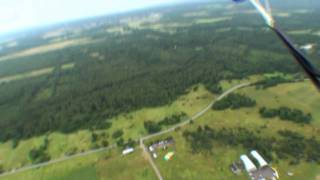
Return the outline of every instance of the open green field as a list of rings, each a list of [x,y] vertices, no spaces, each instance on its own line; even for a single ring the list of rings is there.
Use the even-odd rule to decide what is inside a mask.
[[[208,92],[201,84],[195,92],[191,88],[187,94],[179,98],[173,103],[169,105],[155,108],[146,108],[136,111],[118,116],[110,120],[114,123],[112,124],[111,128],[104,130],[98,130],[94,133],[101,133],[103,132],[107,134],[104,139],[108,141],[110,145],[116,142],[111,136],[112,133],[118,130],[124,130],[123,138],[126,140],[130,138],[135,139],[147,134],[146,130],[144,128],[143,124],[145,120],[159,121],[166,117],[178,112],[184,112],[189,116],[191,116],[204,108],[214,99],[214,95]],[[64,134],[56,132],[47,135],[49,142],[49,146],[47,151],[51,158],[51,159],[55,159],[63,157],[66,154],[70,152],[74,153],[86,151],[91,149],[93,145],[91,141],[91,132],[88,130],[82,130],[77,132],[69,134]],[[7,170],[14,168],[19,168],[31,164],[28,154],[30,150],[41,145],[46,135],[42,136],[20,141],[18,146],[13,149],[11,141],[0,144],[0,157],[3,167]]]
[[[320,99],[316,91],[308,81],[303,82],[282,84],[265,90],[258,90],[254,87],[248,87],[237,91],[249,96],[257,101],[257,107],[235,110],[215,111],[211,110],[205,114],[192,124],[164,136],[155,138],[156,139],[173,136],[176,142],[174,149],[176,153],[173,159],[167,162],[162,157],[169,151],[160,151],[159,156],[156,162],[165,179],[247,179],[245,172],[238,176],[233,175],[229,169],[229,165],[238,159],[241,154],[248,153],[244,148],[228,146],[215,142],[212,154],[193,154],[182,135],[183,130],[194,130],[200,125],[208,125],[214,129],[243,127],[252,130],[259,130],[263,136],[272,136],[279,130],[288,129],[301,133],[308,137],[314,136],[319,137],[319,112],[316,107]],[[36,177],[58,179],[89,179],[85,177],[101,179],[152,179],[156,178],[151,168],[143,158],[139,150],[128,156],[122,157],[119,152],[102,152],[37,169],[24,172],[0,178],[9,179],[32,179]],[[196,90],[190,89],[188,94],[181,97],[172,104],[156,108],[147,108],[116,117],[115,122],[109,130],[100,130],[109,134],[123,128],[125,139],[132,138],[134,139],[146,134],[143,124],[145,120],[158,121],[167,116],[179,112],[185,112],[190,116],[203,109],[215,96],[208,92],[202,85]],[[55,133],[48,135],[50,143],[48,151],[53,158],[61,157],[69,149],[76,148],[78,152],[90,149],[91,145],[89,131],[80,131],[69,135]],[[277,119],[267,120],[261,119],[258,110],[260,106],[275,107],[285,105],[294,108],[300,108],[313,114],[313,121],[311,125],[299,125]],[[20,142],[19,146],[13,152],[9,142],[1,145],[1,154],[8,168],[23,166],[30,163],[28,159],[28,151],[34,146],[39,146],[45,137],[40,137]],[[271,164],[279,171],[281,179],[313,179],[320,174],[320,166],[303,162],[298,165],[291,165],[286,161],[276,161]],[[227,89],[246,80],[235,80],[228,82],[221,82],[222,88]],[[252,76],[249,81],[259,80],[262,76]],[[294,173],[293,177],[289,178],[286,173],[290,171]],[[114,143],[113,139],[108,136],[108,141]]]
[[[0,37],[0,173],[14,172],[21,168],[29,167],[40,162],[47,162],[64,159],[68,160],[40,168],[17,173],[0,179],[47,179],[51,180],[70,179],[156,179],[151,168],[138,149],[132,154],[122,157],[120,151],[126,146],[151,133],[166,129],[200,112],[210,104],[220,93],[244,82],[257,82],[266,77],[281,76],[276,84],[304,78],[299,65],[295,64],[287,50],[272,31],[268,31],[255,10],[244,4],[238,6],[231,2],[195,2],[144,9],[105,16],[94,17],[56,25],[19,35],[4,40]],[[249,148],[228,145],[222,141],[211,139],[214,143],[211,154],[192,154],[190,145],[182,134],[185,130],[195,132],[199,126],[209,125],[211,131],[221,132],[224,127],[235,131],[239,128],[247,129],[259,138],[269,140],[279,136],[279,130],[290,130],[303,135],[308,143],[316,142],[312,137],[320,141],[320,97],[309,81],[282,84],[265,90],[248,87],[237,91],[257,101],[257,105],[252,108],[244,108],[237,110],[209,111],[195,121],[164,136],[174,136],[176,143],[174,149],[176,153],[172,161],[166,162],[162,158],[167,151],[162,151],[156,162],[165,179],[248,179],[246,173],[236,176],[230,172],[229,165],[239,159],[239,155],[247,152]],[[297,47],[307,43],[319,45],[320,27],[317,21],[320,16],[320,3],[313,0],[306,0],[302,2],[274,2],[274,12],[285,32],[292,36]],[[293,159],[272,161],[272,165],[278,169],[282,179],[290,179],[286,175],[289,171],[294,173],[293,179],[313,179],[320,176],[320,165],[302,162],[298,165],[292,165]],[[298,124],[276,118],[270,119],[262,119],[258,109],[265,106],[272,109],[284,106],[298,109],[291,117],[300,112],[311,113],[313,117],[311,124]],[[319,147],[300,143],[306,155],[301,158],[311,161],[318,161],[319,154],[313,151]],[[82,155],[104,147],[113,147],[116,143],[119,148],[80,157]],[[316,45],[314,50],[306,54],[313,60],[320,56]],[[296,152],[298,148],[287,149],[286,153]],[[276,152],[268,157],[280,157]],[[280,110],[274,110],[276,115],[280,116]],[[302,119],[310,119],[307,113]],[[248,142],[247,134],[242,134]],[[194,138],[201,142],[202,138]],[[275,145],[271,148],[281,148]]]
[[[257,101],[257,107],[240,109],[240,110],[211,111],[207,113],[192,124],[175,132],[166,135],[161,137],[154,138],[153,140],[163,139],[169,136],[173,136],[176,142],[174,149],[176,153],[172,160],[167,162],[163,160],[163,156],[170,150],[164,151],[159,149],[159,157],[156,162],[165,179],[247,179],[247,175],[243,173],[239,176],[233,175],[229,168],[232,162],[239,160],[240,155],[249,153],[241,147],[227,146],[215,141],[212,154],[193,154],[188,144],[182,134],[185,130],[195,130],[199,126],[207,125],[212,128],[218,130],[224,128],[235,128],[242,127],[252,131],[260,131],[261,137],[276,136],[277,131],[286,129],[300,133],[308,137],[316,136],[319,140],[320,131],[319,126],[319,107],[320,97],[315,89],[309,81],[284,84],[263,90],[258,90],[254,87],[241,88],[238,92],[245,94]],[[313,114],[313,121],[311,125],[301,125],[276,119],[265,120],[261,118],[258,112],[260,106],[278,107],[282,105],[302,109]],[[320,166],[312,163],[300,162],[300,165],[289,165],[288,160],[277,160],[271,163],[279,172],[281,179],[315,179],[320,173]],[[295,176],[291,177],[287,176],[287,172],[293,172]]]
[[[0,179],[13,180],[17,179],[32,180],[65,180],[74,179],[85,180],[112,179],[117,180],[126,179],[147,180],[156,178],[152,170],[149,166],[147,161],[143,158],[140,150],[135,150],[137,151],[126,156],[122,156],[119,152],[115,151],[109,152],[101,152],[94,154],[88,156],[75,158],[75,159],[33,170],[27,171],[4,177],[0,177]]]
[[[230,170],[229,171],[229,166],[234,160],[238,158],[238,154],[242,152],[241,148],[237,149],[225,147],[216,144],[214,148],[213,154],[208,155],[198,154],[192,154],[189,147],[187,143],[182,136],[183,130],[195,126],[194,124],[175,132],[170,134],[170,136],[173,136],[176,142],[175,148],[172,148],[166,151],[162,150],[158,150],[158,158],[156,159],[156,163],[161,173],[165,179],[204,179],[202,180],[211,179],[235,179],[245,180],[247,179],[244,174],[238,177],[234,176]],[[176,154],[174,155],[172,160],[166,162],[163,158],[166,153],[170,151],[170,150],[174,150]]]
[[[254,88],[247,88],[240,91],[252,97],[257,97],[259,106],[260,105],[276,108],[280,106],[287,106],[292,108],[296,108],[304,110],[306,112],[312,113],[314,121],[312,122],[318,129],[320,126],[320,99],[319,92],[312,85],[308,80],[303,82],[286,84],[278,86],[264,90],[257,90]]]

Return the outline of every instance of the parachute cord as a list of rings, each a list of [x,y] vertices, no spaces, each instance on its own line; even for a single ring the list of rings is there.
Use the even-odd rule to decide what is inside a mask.
[[[320,91],[320,74],[319,72],[312,64],[303,54],[300,50],[296,48],[286,35],[277,27],[273,27],[275,28],[272,28],[278,36],[283,42],[287,47],[292,55],[294,56],[297,61],[302,67],[306,73],[317,87]]]

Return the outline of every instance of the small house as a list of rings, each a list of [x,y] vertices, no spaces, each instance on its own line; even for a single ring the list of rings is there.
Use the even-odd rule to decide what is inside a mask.
[[[125,149],[122,151],[122,155],[126,155],[132,153],[134,150],[134,148],[130,148],[132,147]]]
[[[153,158],[156,159],[158,157],[156,153],[154,153],[156,152],[152,153]]]

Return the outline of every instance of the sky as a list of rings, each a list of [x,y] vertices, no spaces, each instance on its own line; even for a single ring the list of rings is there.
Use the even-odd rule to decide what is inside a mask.
[[[130,10],[144,8],[164,4],[182,2],[185,0],[0,0],[0,35],[2,34],[33,27],[51,24],[81,18],[127,11]]]

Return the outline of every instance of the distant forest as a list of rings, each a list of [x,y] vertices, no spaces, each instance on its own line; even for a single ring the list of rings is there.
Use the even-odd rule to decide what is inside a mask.
[[[271,32],[262,29],[262,22],[253,15],[240,14],[234,17],[229,21],[201,24],[185,27],[177,27],[175,33],[162,32],[150,29],[133,29],[129,27],[124,28],[131,31],[127,34],[106,33],[103,26],[90,31],[86,31],[81,35],[101,41],[83,46],[71,47],[56,51],[8,61],[0,62],[0,77],[47,67],[55,67],[54,72],[48,75],[20,81],[16,81],[0,85],[0,141],[6,141],[12,139],[18,140],[56,131],[68,133],[81,129],[99,129],[109,125],[108,120],[117,115],[146,107],[153,107],[167,104],[172,102],[179,96],[185,94],[187,89],[196,84],[201,83],[214,93],[221,93],[220,80],[227,80],[245,78],[254,74],[277,72],[290,73],[300,72],[299,68],[288,54],[286,50]],[[161,23],[182,23],[188,20],[181,15],[191,10],[189,6],[173,9],[162,18]],[[61,70],[61,64],[75,62],[75,68],[68,70]],[[246,26],[254,28],[249,32],[239,30],[238,26]],[[220,16],[226,11],[222,9],[211,14],[211,16]],[[288,20],[286,24],[299,27],[295,21]],[[91,53],[98,53],[101,58],[94,58]],[[220,29],[231,28],[225,32]],[[313,39],[312,34],[306,39]],[[35,38],[34,42],[40,41],[39,38]],[[163,13],[167,10],[156,10]],[[307,19],[301,22],[310,23]],[[303,20],[303,16],[296,17]],[[120,25],[115,22],[114,26]]]

